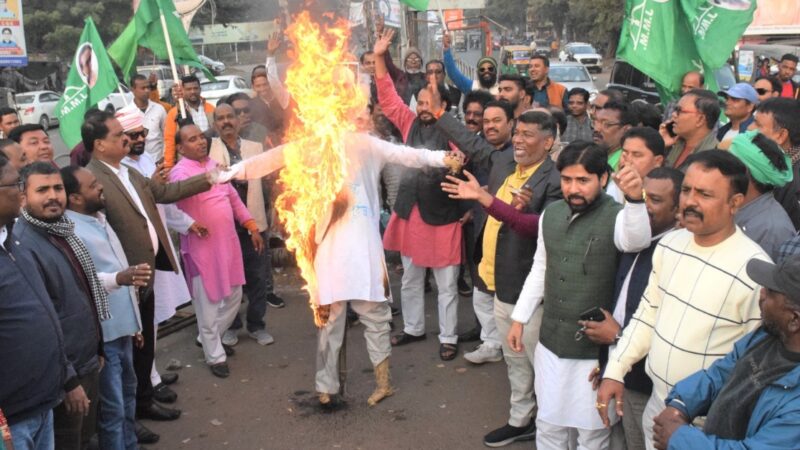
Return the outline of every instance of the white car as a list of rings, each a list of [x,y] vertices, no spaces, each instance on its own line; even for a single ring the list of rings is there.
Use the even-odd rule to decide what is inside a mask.
[[[97,106],[99,109],[114,112],[133,102],[133,95],[128,88],[128,87],[120,83],[117,91],[115,91],[99,102]]]
[[[598,90],[594,83],[595,78],[589,75],[586,67],[579,63],[575,62],[555,62],[551,63],[548,75],[550,79],[564,85],[567,90],[579,87],[588,91],[591,97],[595,96]]]
[[[49,129],[51,125],[58,124],[58,119],[55,115],[55,108],[61,96],[57,93],[52,91],[32,91],[16,95],[16,103],[21,124],[40,124],[45,130]]]
[[[201,83],[201,96],[207,101],[215,106],[220,99],[239,92],[243,92],[252,97],[253,93],[244,78],[240,76],[228,75],[216,77],[216,81],[204,80]]]
[[[598,54],[594,47],[586,43],[576,42],[565,45],[559,54],[559,60],[563,62],[572,61],[578,62],[582,64],[590,71],[602,72],[602,56]]]

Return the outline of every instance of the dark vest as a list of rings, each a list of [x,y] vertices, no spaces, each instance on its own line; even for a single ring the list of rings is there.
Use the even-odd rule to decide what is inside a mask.
[[[422,169],[409,169],[405,170],[399,184],[394,210],[399,217],[407,220],[414,205],[418,206],[422,218],[425,223],[435,226],[448,224],[458,221],[463,214],[459,207],[459,202],[450,198],[441,188],[441,184],[448,173],[448,169],[434,168],[424,168]],[[444,135],[432,126],[422,126],[419,120],[415,120],[408,134],[406,145],[417,148],[434,149],[448,149],[448,142]]]
[[[574,337],[579,328],[577,322],[581,313],[593,307],[599,307],[609,310],[613,304],[614,280],[620,255],[613,240],[616,216],[623,207],[603,192],[588,209],[571,221],[572,213],[566,201],[562,200],[550,204],[543,219],[542,230],[546,237],[545,242],[547,257],[545,278],[544,309],[539,341],[560,358],[579,359],[597,359],[600,347],[586,338],[576,341]]]

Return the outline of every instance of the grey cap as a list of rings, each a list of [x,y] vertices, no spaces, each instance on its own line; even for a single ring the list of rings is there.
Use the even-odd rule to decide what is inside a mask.
[[[751,259],[748,263],[746,269],[748,276],[757,283],[767,288],[785,295],[794,301],[800,303],[800,255],[793,255],[788,257],[783,261],[777,264],[766,261],[755,259]]]

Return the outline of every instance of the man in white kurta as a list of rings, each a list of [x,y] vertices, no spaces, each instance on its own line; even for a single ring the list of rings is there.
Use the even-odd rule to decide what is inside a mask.
[[[338,357],[343,343],[347,301],[365,326],[365,337],[370,358],[374,366],[378,387],[368,401],[371,406],[390,394],[388,358],[391,352],[389,336],[391,313],[388,303],[391,297],[379,228],[380,210],[380,172],[387,163],[395,163],[410,167],[445,167],[448,153],[444,151],[433,151],[402,146],[383,141],[363,133],[349,133],[344,136],[347,161],[347,172],[344,187],[348,204],[344,215],[321,228],[325,234],[316,250],[315,267],[318,284],[319,305],[330,305],[330,315],[327,323],[318,333],[316,389],[320,395],[320,402],[326,405],[339,390]],[[260,178],[282,167],[284,146],[280,146],[261,155],[249,159],[232,167],[231,171],[239,179]]]

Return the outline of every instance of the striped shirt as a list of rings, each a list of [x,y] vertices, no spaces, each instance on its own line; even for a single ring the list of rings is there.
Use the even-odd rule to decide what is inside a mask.
[[[731,351],[735,342],[760,324],[759,287],[746,274],[746,264],[751,259],[771,260],[766,253],[737,227],[734,234],[716,246],[702,247],[696,244],[692,233],[684,229],[673,231],[662,238],[653,255],[653,267],[647,287],[638,308],[614,351],[610,355],[604,377],[622,382],[625,375],[636,362],[647,356],[646,372],[653,381],[655,394],[661,399],[665,398],[674,384],[697,371],[708,368],[713,362]]]

